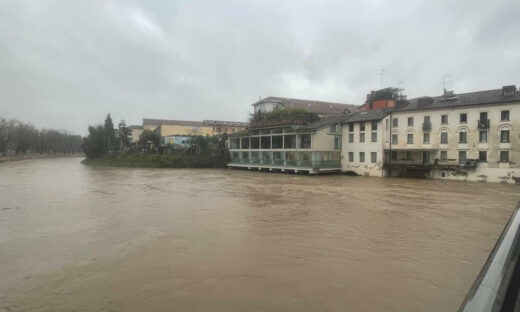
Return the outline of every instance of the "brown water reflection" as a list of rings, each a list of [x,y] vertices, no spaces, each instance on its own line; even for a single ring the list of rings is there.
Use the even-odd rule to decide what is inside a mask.
[[[312,177],[227,170],[183,170],[101,169],[82,166],[77,159],[51,159],[0,164],[0,311],[258,311],[455,311],[477,274],[520,196],[520,187],[512,185],[335,176]]]

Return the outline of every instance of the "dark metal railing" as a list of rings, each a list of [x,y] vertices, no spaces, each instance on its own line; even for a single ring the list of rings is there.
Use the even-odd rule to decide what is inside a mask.
[[[431,131],[432,127],[432,126],[431,122],[424,122],[422,125],[422,130],[426,132],[427,132]]]
[[[479,119],[478,124],[478,128],[481,129],[489,129],[490,125],[490,120],[488,119]]]
[[[485,264],[459,309],[458,312],[485,312],[498,311],[502,312],[511,311],[518,311],[519,307],[515,308],[518,298],[520,286],[520,264],[519,260],[520,250],[520,201],[517,206],[494,247]]]

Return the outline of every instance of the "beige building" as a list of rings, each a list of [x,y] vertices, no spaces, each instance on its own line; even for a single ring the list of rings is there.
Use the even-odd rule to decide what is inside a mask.
[[[212,120],[194,121],[174,120],[152,119],[143,119],[143,124],[142,126],[144,130],[159,130],[162,137],[171,136],[193,136],[200,135],[204,136],[208,135],[210,136],[227,133],[228,134],[243,130],[244,130],[248,123],[242,122],[220,121]]]
[[[400,107],[390,112],[390,142],[386,142],[385,149],[388,153],[387,169],[389,175],[402,175],[408,172],[422,173],[428,177],[434,178],[492,182],[511,181],[513,176],[520,177],[520,105],[520,95],[515,86],[507,86],[501,89],[459,94],[447,92],[442,96],[434,97],[426,97],[410,100],[406,106]]]
[[[336,114],[327,118],[322,114],[320,121],[292,123],[265,126],[259,125],[233,135],[229,142],[232,161],[228,166],[278,170],[305,171],[311,173],[321,172],[327,166],[327,171],[340,171],[353,174],[371,176],[403,176],[474,181],[511,182],[520,177],[520,93],[515,86],[506,86],[500,89],[457,94],[445,91],[442,96],[417,98],[408,100],[401,94],[402,90],[389,88],[373,92],[367,97],[367,102],[356,110],[344,107],[345,114]],[[270,97],[253,104],[258,111],[280,108],[282,104]]]

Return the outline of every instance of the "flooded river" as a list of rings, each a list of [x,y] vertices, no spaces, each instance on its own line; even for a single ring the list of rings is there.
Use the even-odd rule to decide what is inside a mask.
[[[513,185],[337,176],[314,177],[229,170],[111,169],[83,167],[78,158],[12,162],[0,164],[0,311],[454,311],[459,305],[482,266],[520,196],[520,187]]]

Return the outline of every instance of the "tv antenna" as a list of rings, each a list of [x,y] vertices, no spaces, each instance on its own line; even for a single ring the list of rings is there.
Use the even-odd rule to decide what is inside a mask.
[[[447,78],[453,76],[449,74],[445,74],[444,76],[443,74],[443,88],[445,93],[447,91],[446,86],[446,82]]]
[[[381,89],[383,89],[384,83],[384,76],[387,71],[387,70],[383,68],[380,70],[380,74],[379,74],[381,77]]]

